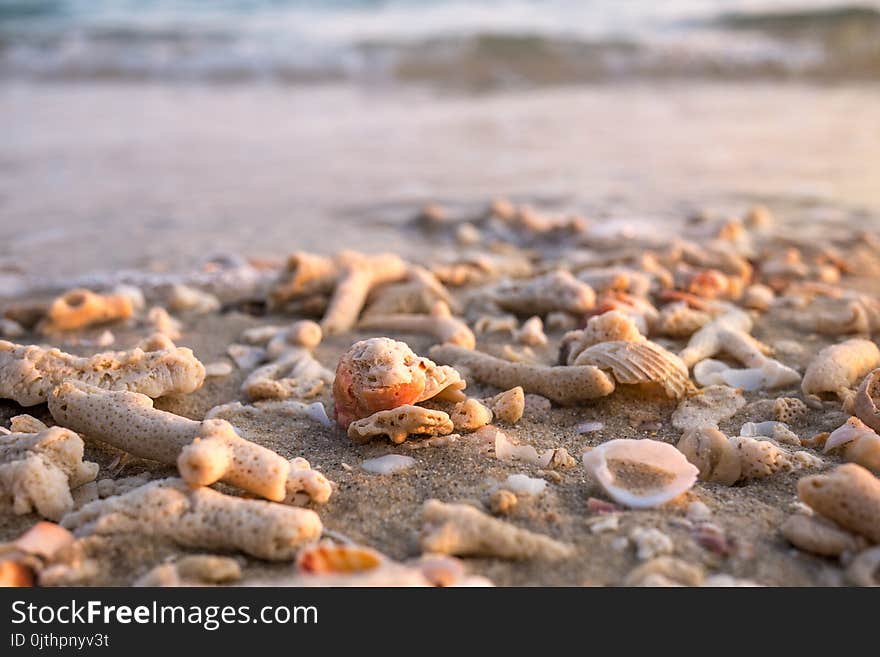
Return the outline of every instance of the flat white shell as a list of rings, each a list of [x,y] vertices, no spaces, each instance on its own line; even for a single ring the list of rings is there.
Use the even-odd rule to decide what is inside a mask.
[[[546,480],[539,478],[533,478],[523,474],[515,474],[507,477],[507,479],[502,483],[501,487],[519,495],[530,495],[534,496],[539,495],[546,489],[547,484]]]
[[[407,456],[394,454],[388,454],[388,455],[366,460],[361,463],[361,467],[365,470],[372,473],[381,475],[392,474],[405,470],[413,466],[417,460]]]
[[[650,508],[659,506],[677,497],[691,488],[696,481],[699,471],[685,456],[672,445],[658,441],[647,439],[617,439],[604,443],[583,455],[583,463],[590,474],[594,477],[613,500],[630,508]],[[640,464],[669,474],[669,481],[659,483],[656,487],[638,491],[631,490],[610,471],[608,464],[608,460],[616,460]]]
[[[748,391],[752,391],[760,389],[770,389],[797,384],[800,380],[800,375],[792,369],[772,359],[768,359],[761,367],[749,368],[733,368],[720,361],[712,359],[706,359],[696,364],[693,369],[694,379],[702,386],[725,384],[737,388]]]

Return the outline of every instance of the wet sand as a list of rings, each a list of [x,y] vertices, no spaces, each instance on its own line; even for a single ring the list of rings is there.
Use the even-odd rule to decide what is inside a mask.
[[[343,87],[85,85],[8,84],[0,92],[4,149],[0,153],[0,238],[8,247],[0,265],[48,277],[124,267],[187,268],[206,256],[226,251],[254,256],[283,256],[296,248],[328,252],[340,247],[391,244],[404,251],[411,240],[390,229],[422,202],[477,203],[502,195],[575,209],[589,217],[638,217],[660,226],[695,208],[739,212],[756,200],[770,202],[777,213],[808,223],[822,216],[873,222],[880,207],[880,87],[737,84],[615,85],[475,96]]]

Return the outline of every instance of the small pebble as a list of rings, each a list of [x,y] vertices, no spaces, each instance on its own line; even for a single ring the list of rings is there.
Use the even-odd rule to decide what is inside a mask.
[[[514,509],[518,502],[518,499],[514,493],[505,489],[497,489],[490,496],[489,502],[490,510],[496,514],[508,514]]]
[[[617,512],[621,510],[621,507],[617,505],[607,501],[592,497],[590,497],[587,501],[586,505],[588,510],[594,513],[605,514]]]
[[[610,546],[614,551],[620,552],[624,551],[628,548],[629,544],[629,539],[625,536],[619,536],[611,541]]]
[[[606,514],[597,518],[592,522],[589,525],[591,533],[596,534],[603,532],[614,531],[618,530],[619,526],[619,516],[616,514]]]
[[[708,520],[712,516],[712,512],[706,504],[698,500],[690,503],[687,508],[686,515],[687,519],[693,522],[700,522]]]
[[[205,373],[206,377],[222,377],[230,375],[232,373],[233,369],[231,364],[224,361],[216,362],[205,365]]]
[[[576,425],[575,429],[578,434],[583,434],[600,431],[605,428],[603,423],[598,421],[586,421]]]
[[[649,528],[637,527],[630,532],[630,539],[635,543],[636,549],[636,555],[639,560],[647,560],[659,556],[672,553],[674,548],[672,541],[666,534],[655,528]]]

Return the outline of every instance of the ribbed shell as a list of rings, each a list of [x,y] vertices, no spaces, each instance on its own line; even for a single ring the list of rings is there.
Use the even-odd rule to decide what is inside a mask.
[[[596,344],[583,351],[577,360],[577,365],[592,365],[609,370],[617,381],[622,384],[637,384],[653,382],[662,385],[669,397],[681,399],[693,388],[687,368],[679,357],[653,342],[647,340],[638,342],[613,341]]]

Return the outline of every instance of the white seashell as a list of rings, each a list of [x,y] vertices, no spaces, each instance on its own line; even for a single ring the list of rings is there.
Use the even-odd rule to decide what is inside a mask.
[[[797,384],[800,380],[800,375],[794,370],[773,359],[767,359],[760,367],[748,368],[733,368],[720,361],[712,359],[706,359],[696,364],[693,369],[694,378],[701,386],[718,385],[726,385],[748,391],[777,388]]]
[[[740,431],[740,436],[747,437],[755,437],[759,436],[766,437],[772,437],[777,425],[781,425],[788,428],[784,423],[773,421],[765,421],[760,423],[748,422],[744,423]]]
[[[576,425],[575,430],[578,434],[583,434],[601,431],[604,429],[604,423],[597,421],[585,421]]]
[[[614,501],[632,508],[649,508],[659,506],[677,497],[691,488],[696,480],[699,472],[675,446],[653,440],[614,439],[587,452],[583,457],[583,464]]]
[[[510,491],[518,495],[538,496],[546,489],[547,481],[541,478],[533,478],[523,474],[515,474],[509,476],[503,483],[501,487]]]
[[[842,455],[846,461],[856,463],[876,473],[880,473],[880,436],[857,417],[851,417],[846,423],[831,433],[825,444],[825,452],[842,447]]]
[[[851,417],[848,421],[833,431],[828,437],[824,446],[824,453],[827,453],[836,448],[864,437],[876,437],[879,435],[867,426],[857,418]]]
[[[519,461],[543,467],[547,467],[550,463],[553,457],[554,449],[549,449],[539,454],[533,446],[529,445],[517,445],[511,442],[504,433],[497,431],[495,435],[494,448],[495,446],[495,454],[498,459],[504,461]]]
[[[589,524],[590,533],[595,534],[606,532],[617,531],[619,528],[619,515],[613,513],[600,516],[594,521]]]
[[[410,457],[396,454],[389,454],[384,456],[366,460],[361,463],[361,467],[368,472],[375,474],[385,475],[392,474],[403,471],[415,465],[416,460]]]
[[[307,406],[306,412],[308,417],[327,428],[332,428],[336,425],[328,416],[325,406],[320,402],[313,402]]]

